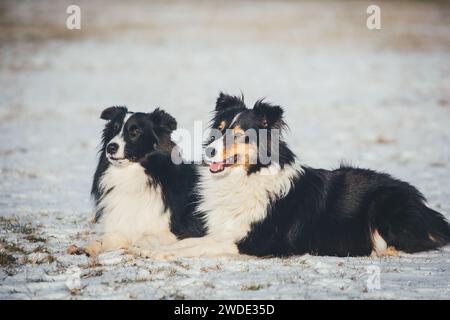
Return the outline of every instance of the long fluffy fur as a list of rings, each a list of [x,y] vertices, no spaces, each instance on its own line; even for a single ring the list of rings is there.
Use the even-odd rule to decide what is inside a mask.
[[[158,109],[149,114],[140,113],[130,114],[125,107],[113,107],[105,110],[102,114],[102,118],[108,121],[103,132],[102,141],[98,165],[93,180],[92,195],[95,200],[96,208],[95,220],[100,222],[105,234],[114,233],[125,237],[131,245],[144,245],[149,246],[172,243],[181,238],[200,236],[204,234],[204,227],[200,217],[194,215],[194,208],[196,200],[194,190],[198,180],[198,172],[195,166],[187,164],[176,165],[172,163],[170,153],[174,145],[169,136],[176,126],[176,121],[163,111]],[[106,156],[107,145],[112,142],[117,142],[125,148],[120,150],[126,157],[125,164],[117,165],[111,163]],[[128,130],[130,126],[138,126],[142,133],[141,141],[137,140],[133,142],[129,135]]]
[[[443,215],[427,207],[424,196],[414,187],[389,175],[369,170],[343,166],[336,170],[323,170],[300,165],[286,143],[280,142],[280,161],[266,166],[255,164],[247,167],[237,166],[226,168],[224,173],[216,174],[204,171],[200,180],[201,203],[198,209],[204,215],[208,236],[223,241],[233,241],[238,247],[240,253],[259,256],[284,256],[306,254],[341,256],[362,256],[380,252],[389,247],[409,253],[439,248],[450,242],[450,227]],[[217,101],[216,112],[211,125],[215,128],[224,121],[230,123],[236,114],[240,114],[238,120],[231,124],[258,130],[265,126],[280,127],[283,123],[281,108],[259,101],[253,109],[247,109],[242,99],[221,94]],[[265,170],[273,170],[273,175],[265,175]]]

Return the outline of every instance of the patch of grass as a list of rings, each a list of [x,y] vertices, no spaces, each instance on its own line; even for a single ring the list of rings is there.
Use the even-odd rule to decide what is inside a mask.
[[[114,280],[114,283],[119,284],[131,284],[135,282],[135,280],[133,279],[128,278],[124,278],[119,280]],[[107,284],[107,282],[104,283]]]
[[[0,266],[3,267],[7,267],[13,265],[17,260],[15,257],[8,253],[2,250],[0,252]]]
[[[57,261],[56,257],[52,255],[51,256],[50,254],[46,256],[42,261],[42,263],[48,263],[50,264]]]
[[[40,245],[34,249],[33,252],[34,253],[49,253],[49,252],[48,248],[42,245]]]
[[[88,263],[80,265],[81,268],[86,269],[101,267],[103,265],[98,261],[98,257],[89,257]]]
[[[305,266],[309,266],[309,264],[308,260],[301,260],[300,259],[299,264]]]
[[[160,298],[160,300],[186,300],[186,295],[178,291],[177,291],[173,293],[172,292],[169,296],[165,296],[165,295]]]
[[[173,260],[173,264],[175,264],[175,265],[180,267],[186,270],[190,270],[191,268],[191,266],[179,260],[175,260],[174,262]]]
[[[186,296],[183,293],[177,292],[172,296],[174,298],[172,299],[179,300],[186,300]]]
[[[0,225],[3,229],[11,232],[18,233],[26,235],[30,235],[35,233],[36,229],[26,224],[21,224],[16,217],[0,217]]]
[[[204,273],[207,273],[211,271],[220,271],[222,269],[222,265],[221,264],[217,264],[213,266],[203,267],[200,268],[200,271]]]
[[[43,242],[43,243],[47,242],[47,240],[43,238],[38,236],[35,234],[30,234],[28,235],[24,238],[28,241],[36,243],[37,242]]]
[[[150,270],[151,273],[156,273],[154,274],[159,273],[163,272],[167,269],[163,267],[158,267]]]
[[[264,288],[264,286],[259,284],[251,284],[249,285],[243,285],[241,288],[242,291],[256,291],[260,290]]]
[[[101,270],[93,270],[95,271],[87,272],[89,273],[83,275],[82,278],[84,278],[99,277],[103,275],[103,271]]]
[[[177,271],[175,268],[171,268],[169,271],[168,275],[169,277],[173,277],[177,275],[178,272]]]
[[[21,259],[21,263],[24,264],[39,265],[48,263],[49,264],[50,264],[57,261],[56,257],[50,254],[48,254],[43,257],[37,255],[25,256]]]
[[[79,288],[75,288],[73,289],[69,289],[69,292],[71,296],[78,296],[82,294],[83,288],[77,289]]]
[[[10,242],[9,242],[4,239],[0,239],[0,248],[4,249],[5,251],[12,252],[20,253],[25,254],[27,253],[25,249],[17,244]]]

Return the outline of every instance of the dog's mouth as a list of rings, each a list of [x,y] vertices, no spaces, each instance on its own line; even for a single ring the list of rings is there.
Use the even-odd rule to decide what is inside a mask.
[[[217,173],[223,171],[225,168],[226,164],[223,162],[217,163],[219,162],[213,162],[209,164],[209,169],[211,173]]]
[[[126,155],[122,157],[116,157],[111,155],[107,155],[107,158],[110,163],[114,165],[116,165],[123,166],[121,165],[132,163],[134,162],[138,162],[142,159],[136,156]]]
[[[125,157],[116,157],[108,155],[107,160],[108,158],[109,163],[115,166],[122,166],[128,163],[129,160]]]
[[[213,162],[209,163],[209,169],[211,173],[218,173],[224,171],[226,167],[232,166],[233,165],[237,163],[238,157],[239,156],[235,155],[230,157],[221,162]]]
[[[109,156],[109,159],[113,161],[122,161],[127,159],[124,157],[118,158],[113,156]]]

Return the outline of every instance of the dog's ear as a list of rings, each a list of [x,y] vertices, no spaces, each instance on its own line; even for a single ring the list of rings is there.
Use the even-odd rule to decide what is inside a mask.
[[[283,109],[279,106],[263,102],[263,100],[258,100],[255,104],[253,110],[258,117],[259,117],[260,123],[261,128],[267,128],[282,129],[285,125],[283,118]]]
[[[175,130],[177,129],[177,122],[174,117],[173,117],[168,113],[158,108],[151,113],[150,114],[150,118],[153,123],[165,131],[170,133]]]
[[[216,106],[216,111],[222,111],[230,108],[237,107],[245,107],[244,101],[244,97],[242,95],[240,98],[235,96],[231,96],[223,93],[224,92],[220,92],[218,99],[217,97]]]
[[[110,120],[117,116],[117,115],[121,113],[125,113],[129,110],[126,107],[122,106],[111,106],[113,107],[106,108],[101,114],[100,118],[104,120]]]

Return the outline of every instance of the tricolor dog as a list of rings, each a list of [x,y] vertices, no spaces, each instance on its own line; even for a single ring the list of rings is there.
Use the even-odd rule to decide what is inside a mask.
[[[211,136],[206,149],[206,161],[210,166],[201,170],[197,191],[199,199],[195,214],[203,219],[206,229],[205,237],[183,239],[172,244],[140,252],[147,256],[163,259],[178,256],[192,257],[243,254],[258,256],[286,256],[306,254],[340,256],[396,255],[398,251],[410,253],[438,248],[450,242],[450,227],[443,215],[428,207],[422,194],[413,186],[383,173],[346,166],[333,170],[316,169],[301,164],[281,136],[285,126],[282,107],[259,101],[251,108],[247,108],[242,98],[219,94],[211,127],[216,134]],[[276,138],[278,146],[273,153],[271,145]],[[266,154],[272,157],[270,162],[263,158]]]

